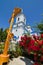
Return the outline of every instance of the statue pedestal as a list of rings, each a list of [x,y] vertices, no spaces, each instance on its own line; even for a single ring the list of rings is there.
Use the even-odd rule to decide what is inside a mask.
[[[4,65],[5,64],[6,65],[8,63],[9,59],[9,55],[7,55],[1,54],[0,57],[0,65]]]

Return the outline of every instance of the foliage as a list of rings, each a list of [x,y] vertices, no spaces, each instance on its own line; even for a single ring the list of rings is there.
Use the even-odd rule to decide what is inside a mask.
[[[7,34],[6,29],[4,31],[3,28],[1,28],[0,31],[0,42],[4,42],[6,38]]]
[[[39,23],[37,26],[37,28],[42,32],[40,32],[42,35],[43,31],[43,23]]]
[[[0,32],[0,43],[2,41],[3,33],[3,29],[1,27]]]
[[[5,41],[7,36],[6,28],[3,32],[3,41]]]
[[[19,44],[18,42],[15,47],[15,51],[18,55],[18,56],[22,55],[22,49]]]
[[[8,54],[10,54],[9,59],[12,60],[14,59],[12,58],[16,57],[14,55],[14,51],[12,50],[11,52],[9,49]]]
[[[0,55],[3,51],[4,47],[4,43],[2,41],[0,44]]]
[[[42,32],[43,28],[43,23],[40,23],[39,25],[38,23],[38,27]]]
[[[8,52],[10,55],[10,57],[8,57],[12,60],[15,56],[17,59],[17,57],[22,55],[22,49],[19,45],[18,43],[14,43],[10,43],[11,46],[12,44],[14,45],[10,47],[12,48],[9,48]]]

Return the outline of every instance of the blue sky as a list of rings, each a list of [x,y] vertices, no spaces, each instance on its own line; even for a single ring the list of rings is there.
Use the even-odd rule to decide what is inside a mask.
[[[40,14],[43,14],[43,0],[0,0],[0,28],[4,28],[4,29],[9,27],[9,22],[8,21],[11,16],[12,12],[15,7],[19,7],[23,9],[23,13],[25,14],[27,20],[27,24],[30,24],[28,25],[33,26],[37,24],[37,23],[41,23],[40,22],[43,18],[43,16]]]

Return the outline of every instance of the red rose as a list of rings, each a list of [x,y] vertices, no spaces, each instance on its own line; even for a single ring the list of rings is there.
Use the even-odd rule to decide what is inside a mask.
[[[23,39],[25,42],[27,40],[24,36]]]
[[[40,63],[36,62],[32,65],[40,65],[38,64]]]
[[[37,56],[34,56],[34,60],[37,61]]]
[[[34,53],[34,56],[37,56],[37,53]]]
[[[43,38],[43,34],[41,34],[41,38]]]
[[[43,53],[43,48],[41,48],[41,52]]]
[[[43,56],[41,56],[40,61],[43,61]]]
[[[31,36],[30,38],[28,35],[27,40],[31,40]]]
[[[43,44],[43,39],[42,41],[42,46]]]
[[[24,43],[21,41],[19,41],[20,46],[24,46]]]
[[[26,43],[24,46],[25,49],[27,49]]]
[[[43,45],[42,40],[37,40],[37,42],[41,47],[42,43]]]
[[[32,47],[31,45],[31,49],[34,51],[39,51],[39,46],[37,46],[33,45]]]
[[[27,40],[26,39],[25,37],[21,37],[22,42],[23,40]]]
[[[28,54],[30,54],[31,50],[31,49],[30,45],[27,49],[28,50]]]
[[[25,35],[24,36],[27,40],[27,35]]]
[[[43,51],[43,48],[41,48],[41,51]]]
[[[37,53],[34,53],[34,60],[37,61],[37,55],[38,57]]]
[[[33,35],[33,38],[36,40],[40,39],[39,38],[39,36]]]
[[[30,45],[34,45],[35,41],[36,40],[31,40],[30,43]]]
[[[21,35],[21,40],[23,40],[23,37]]]

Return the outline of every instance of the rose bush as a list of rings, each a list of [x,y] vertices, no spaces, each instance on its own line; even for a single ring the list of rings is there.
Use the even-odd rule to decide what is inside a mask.
[[[27,51],[29,55],[32,54],[34,55],[34,61],[41,62],[43,62],[43,34],[42,34],[38,36],[32,35],[33,36],[29,36],[25,35],[21,37],[21,40],[19,41],[19,45],[22,47]]]

